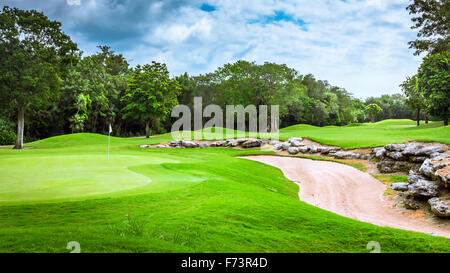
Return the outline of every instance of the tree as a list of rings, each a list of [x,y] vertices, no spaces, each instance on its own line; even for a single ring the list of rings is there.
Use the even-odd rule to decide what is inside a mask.
[[[412,18],[412,22],[415,23],[411,28],[416,29],[420,29],[417,35],[419,39],[409,42],[410,47],[416,50],[414,54],[418,55],[423,52],[435,53],[447,51],[450,51],[450,0],[413,0],[415,1],[406,8],[410,14],[420,15]]]
[[[138,65],[132,72],[128,79],[128,86],[122,99],[125,104],[123,117],[133,119],[144,120],[146,125],[145,129],[147,139],[149,136],[150,122],[158,122],[160,118],[168,115],[174,106],[178,104],[177,97],[181,89],[177,81],[169,78],[169,73],[165,64],[161,64],[153,61],[151,65],[147,64],[143,66]]]
[[[422,96],[424,97],[428,112],[432,115],[442,118],[444,125],[448,125],[449,114],[450,110],[450,64],[449,66],[450,58],[450,52],[444,52],[440,53],[434,54],[425,57],[418,71],[418,88]]]
[[[417,75],[412,76],[414,77],[407,77],[406,81],[404,82],[400,85],[404,93],[407,98],[406,103],[412,108],[416,110],[417,116],[416,115],[417,121],[417,126],[421,125],[420,124],[420,114],[421,110],[425,108],[425,105],[423,96],[419,90],[418,85],[418,80]]]
[[[120,105],[120,100],[124,93],[127,87],[127,83],[126,78],[129,72],[128,64],[124,57],[120,54],[116,54],[107,46],[97,46],[102,52],[83,58],[81,64],[83,77],[89,80],[89,94],[92,101],[92,111],[87,121],[86,129],[92,132],[97,133],[105,132],[110,124],[114,122],[116,117],[120,112],[122,105]]]
[[[373,103],[368,105],[365,108],[365,112],[366,114],[370,119],[373,123],[375,120],[376,116],[382,112],[383,112],[383,109],[379,106],[376,104]]]
[[[14,148],[23,149],[23,140],[25,117],[25,112],[27,108],[42,101],[48,100],[58,89],[60,84],[60,75],[68,64],[74,61],[74,54],[77,50],[76,44],[71,41],[70,37],[61,31],[59,22],[49,20],[44,14],[33,10],[27,11],[5,6],[0,14],[0,94],[1,100],[8,102],[18,112],[17,140]]]

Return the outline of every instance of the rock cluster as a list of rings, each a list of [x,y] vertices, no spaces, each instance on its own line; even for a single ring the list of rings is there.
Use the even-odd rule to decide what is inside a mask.
[[[173,147],[178,148],[196,148],[219,147],[234,147],[251,148],[260,147],[266,144],[272,146],[274,150],[287,151],[290,155],[295,155],[300,153],[305,154],[318,154],[330,156],[339,159],[363,159],[367,160],[373,157],[369,154],[359,153],[348,151],[343,151],[338,147],[334,147],[315,145],[306,145],[301,137],[292,137],[287,141],[281,142],[274,140],[266,141],[268,140],[246,138],[240,139],[236,139],[222,140],[210,143],[206,142],[197,142],[182,140],[171,141],[168,145],[158,145],[154,147],[161,148]],[[149,145],[142,145],[139,147],[152,147]]]
[[[383,173],[406,172],[410,170],[418,171],[422,163],[428,159],[436,156],[444,152],[443,148],[439,146],[430,146],[426,147],[421,144],[412,143],[408,144],[389,144],[383,147],[377,147],[372,150],[372,155],[380,161],[377,164],[377,168]]]
[[[431,147],[426,149],[427,153],[434,151],[429,155],[430,158],[425,159],[418,169],[418,171],[410,170],[408,177],[408,183],[395,183],[391,184],[391,189],[401,191],[400,196],[406,208],[413,209],[419,208],[417,200],[427,200],[432,212],[439,217],[450,217],[450,200],[440,197],[445,189],[450,187],[449,179],[450,173],[450,154],[446,153],[440,153],[444,150]]]
[[[169,147],[178,148],[197,148],[220,147],[236,147],[251,148],[258,147],[262,146],[265,142],[260,139],[232,139],[228,140],[224,140],[216,141],[211,143],[205,142],[197,142],[185,140],[178,140],[172,141],[167,145],[158,145],[154,147],[158,148],[165,148]]]
[[[303,140],[302,138],[298,137],[295,137],[291,138],[287,141],[279,143],[274,145],[274,150],[285,150],[289,152],[287,153],[294,155],[300,153],[304,153],[315,154],[319,153],[323,155],[329,155],[333,156],[336,152],[340,151],[340,148],[338,148],[323,146],[309,145],[309,146],[302,142]]]

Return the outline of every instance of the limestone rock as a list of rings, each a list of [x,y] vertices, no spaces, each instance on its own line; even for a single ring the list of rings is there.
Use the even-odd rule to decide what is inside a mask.
[[[410,162],[417,163],[423,163],[427,158],[424,156],[410,156],[409,159]]]
[[[411,194],[416,197],[421,197],[428,198],[437,196],[439,193],[439,187],[434,182],[427,180],[423,179],[419,179],[417,182],[408,185],[408,189]]]
[[[318,147],[314,145],[313,145],[309,147],[309,153],[313,154],[318,152]]]
[[[274,150],[278,150],[282,149],[282,144],[280,143],[274,145]]]
[[[426,178],[420,175],[419,175],[413,171],[410,171],[408,177],[408,183],[413,184],[419,181],[420,180],[425,180]]]
[[[303,139],[300,137],[291,137],[293,138],[289,138],[288,142],[292,144],[292,142],[297,141],[297,142],[301,142]]]
[[[450,217],[450,200],[446,200],[435,197],[428,200],[428,205],[429,203],[431,207],[431,211],[437,216],[442,217]]]
[[[379,147],[375,148],[372,150],[375,155],[375,157],[380,159],[385,155],[386,151],[387,150],[383,147]]]
[[[426,159],[421,166],[419,170],[421,174],[422,174],[431,178],[433,177],[434,173],[433,165],[431,161],[431,159]]]
[[[429,146],[431,147],[426,147],[418,150],[415,154],[417,156],[429,156],[434,153],[441,153],[445,151],[439,146]]]
[[[181,141],[179,140],[175,140],[173,141],[172,141],[168,144],[172,147],[176,147],[180,145],[181,143]]]
[[[351,152],[339,151],[335,153],[332,155],[336,158],[341,159],[352,159],[359,158],[359,155],[355,153]]]
[[[384,173],[407,172],[411,170],[415,170],[418,169],[418,165],[416,164],[405,161],[397,161],[390,159],[384,159],[377,163],[377,168],[383,173]]]
[[[396,152],[387,152],[386,155],[388,157],[398,161],[401,161],[406,159],[404,155],[400,152],[394,151]]]
[[[205,142],[199,144],[199,148],[208,148],[209,147],[208,143],[203,143]]]
[[[192,141],[187,141],[183,140],[182,142],[181,140],[181,145],[184,147],[189,148],[193,148],[198,147],[198,144]]]
[[[424,146],[420,144],[408,144],[402,152],[403,155],[406,156],[411,156],[416,154],[418,150],[422,149]]]
[[[384,148],[389,151],[395,151],[399,152],[404,150],[406,146],[405,144],[387,144],[389,145],[385,145]]]
[[[289,140],[289,144],[290,143],[292,147],[296,147],[305,146],[305,144],[300,141],[296,140]]]
[[[303,146],[298,148],[301,153],[307,153],[309,149],[309,147],[307,146]]]
[[[409,184],[404,182],[400,182],[398,183],[393,183],[391,184],[391,188],[392,190],[401,191],[406,191],[408,190],[408,186]]]
[[[245,148],[249,148],[260,147],[262,144],[262,140],[260,139],[255,139],[251,140],[252,139],[248,140],[242,143],[241,146]]]
[[[412,195],[408,192],[401,192],[398,194],[401,198],[402,202],[406,209],[416,210],[420,208],[420,206],[418,202],[414,200]]]
[[[288,150],[289,154],[290,154],[294,155],[299,153],[299,148],[295,147],[289,147]]]
[[[292,145],[288,142],[283,142],[281,145],[281,146],[283,150],[286,150]]]

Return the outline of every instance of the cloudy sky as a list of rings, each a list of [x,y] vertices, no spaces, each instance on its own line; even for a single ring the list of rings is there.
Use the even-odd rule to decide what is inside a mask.
[[[286,64],[303,74],[310,73],[333,84],[344,88],[361,98],[399,92],[399,84],[409,75],[414,75],[421,61],[408,47],[407,42],[415,38],[416,32],[410,29],[410,16],[405,9],[409,0],[290,0],[286,1],[258,0],[179,1],[175,0],[154,1],[144,0],[2,0],[0,4],[42,11],[52,19],[61,21],[63,30],[71,36],[85,54],[95,54],[97,45],[109,45],[115,51],[123,54],[132,65],[148,63],[154,60],[166,63],[173,76],[186,72],[192,75],[209,72],[226,63],[241,59],[262,63],[266,61]]]

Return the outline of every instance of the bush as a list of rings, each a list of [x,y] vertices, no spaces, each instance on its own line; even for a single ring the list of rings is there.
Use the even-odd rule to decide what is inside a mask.
[[[11,131],[7,130],[4,130],[0,131],[0,145],[11,145],[15,144],[16,139],[17,137],[15,133]]]

